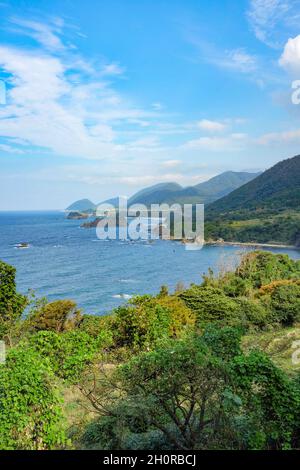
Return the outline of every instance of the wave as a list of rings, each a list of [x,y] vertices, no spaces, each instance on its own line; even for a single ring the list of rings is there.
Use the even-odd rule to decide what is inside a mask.
[[[127,300],[132,298],[132,295],[128,294],[116,294],[111,297],[121,299],[125,299]]]

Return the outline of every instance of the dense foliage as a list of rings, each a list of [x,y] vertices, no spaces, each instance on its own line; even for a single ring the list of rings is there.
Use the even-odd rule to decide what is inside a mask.
[[[280,162],[253,180],[212,204],[207,208],[206,217],[206,239],[212,238],[214,239],[221,238],[227,241],[232,241],[266,243],[275,242],[299,246],[300,240],[300,155]]]
[[[216,276],[210,271],[201,284],[179,289],[171,295],[164,286],[157,296],[138,296],[105,317],[82,314],[74,302],[67,300],[48,302],[44,299],[38,301],[22,316],[29,299],[16,292],[15,270],[4,263],[0,263],[0,287],[1,339],[5,340],[8,351],[6,363],[0,365],[0,449],[63,449],[67,448],[172,450],[177,449],[283,449],[300,448],[300,374],[289,366],[286,371],[275,364],[265,350],[245,348],[252,338],[297,326],[300,321],[300,262],[291,260],[288,256],[259,251],[245,254],[236,270]]]

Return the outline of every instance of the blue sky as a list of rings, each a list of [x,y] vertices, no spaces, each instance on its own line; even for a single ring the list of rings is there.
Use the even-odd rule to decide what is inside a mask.
[[[47,209],[61,209],[76,199],[87,197],[96,202],[117,195],[130,195],[143,187],[165,181],[175,181],[185,186],[198,183],[226,170],[254,170],[267,168],[280,160],[300,153],[300,108],[291,102],[292,81],[300,78],[300,0],[125,0],[59,0],[0,1],[0,79],[6,83],[6,104],[0,104],[0,210]]]

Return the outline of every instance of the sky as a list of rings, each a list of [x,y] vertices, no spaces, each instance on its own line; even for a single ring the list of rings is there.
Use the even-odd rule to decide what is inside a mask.
[[[129,196],[141,188],[163,182],[176,182],[184,186],[196,184],[224,171],[253,171],[264,170],[279,161],[300,154],[300,106],[292,102],[293,82],[300,79],[300,0],[51,0],[0,0],[0,210],[40,210],[63,209],[76,199],[89,198],[95,203],[119,195]],[[1,94],[4,86],[6,91],[4,100]]]

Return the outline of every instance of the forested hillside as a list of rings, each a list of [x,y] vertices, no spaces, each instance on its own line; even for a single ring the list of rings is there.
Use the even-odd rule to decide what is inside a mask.
[[[210,205],[206,211],[206,238],[216,238],[221,237],[228,241],[254,242],[267,243],[274,242],[295,245],[299,245],[300,237],[300,155],[280,162],[253,180],[221,199]]]

